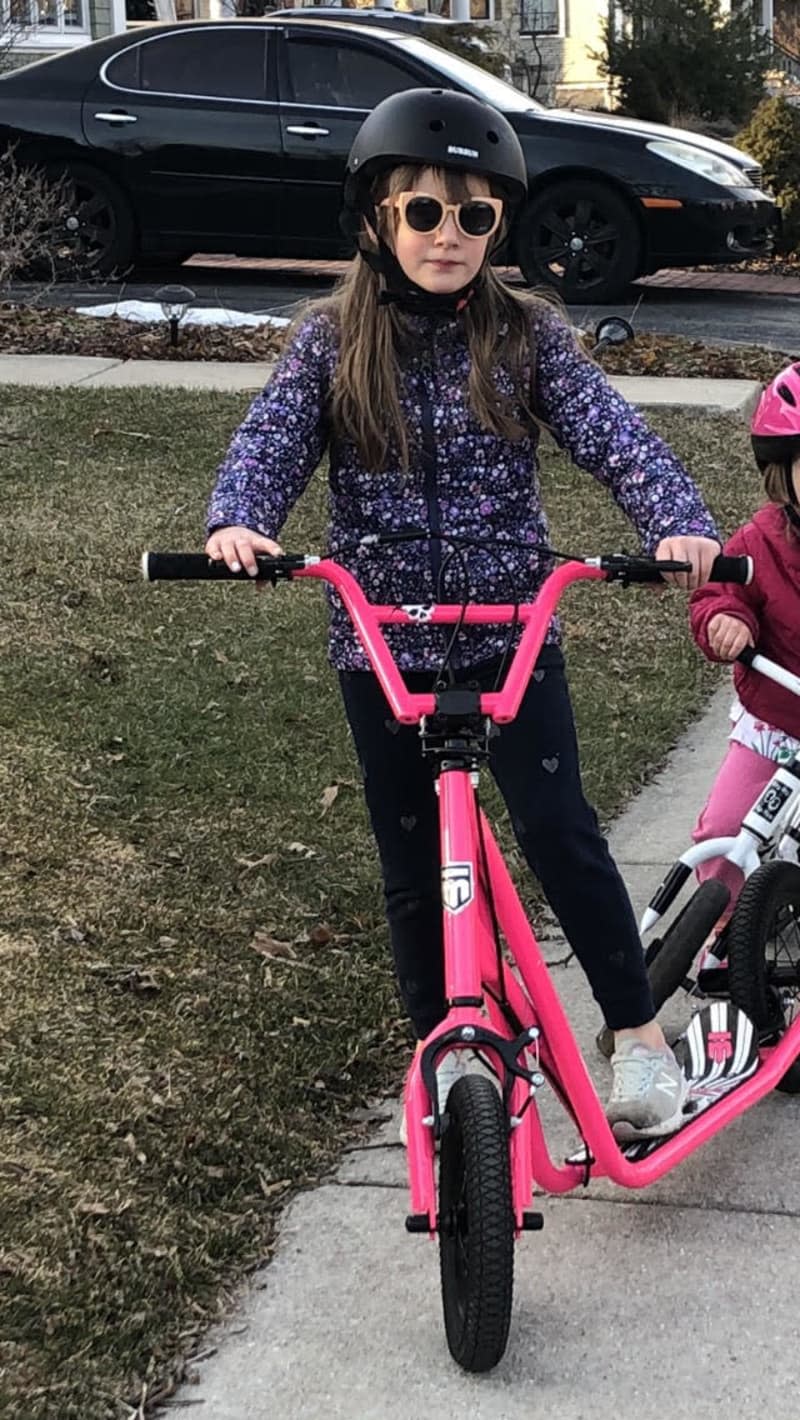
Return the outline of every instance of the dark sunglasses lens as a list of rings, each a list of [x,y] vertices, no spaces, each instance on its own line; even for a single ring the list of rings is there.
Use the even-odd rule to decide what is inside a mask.
[[[434,231],[441,222],[443,209],[441,204],[437,199],[429,197],[415,197],[408,202],[405,208],[405,215],[408,225],[415,231],[422,233]]]
[[[480,201],[470,201],[462,204],[460,211],[460,224],[464,233],[475,237],[484,236],[491,232],[495,222],[495,212],[493,207],[488,203]]]

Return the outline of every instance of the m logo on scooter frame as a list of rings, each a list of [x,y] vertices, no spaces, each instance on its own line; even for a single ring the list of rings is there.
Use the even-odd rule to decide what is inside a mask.
[[[470,862],[443,865],[441,870],[442,888],[442,899],[445,910],[453,914],[461,912],[473,899],[474,894],[473,877],[473,867]]]

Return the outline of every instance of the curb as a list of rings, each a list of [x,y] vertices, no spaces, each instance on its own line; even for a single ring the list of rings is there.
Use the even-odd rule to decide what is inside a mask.
[[[106,358],[38,355],[24,356],[0,356],[0,385],[110,389],[149,387],[229,391],[257,391],[263,388],[273,367],[273,362],[127,361]],[[700,413],[726,413],[748,420],[761,392],[761,383],[749,380],[712,380],[665,377],[609,376],[610,382],[631,404],[648,409],[695,409]]]

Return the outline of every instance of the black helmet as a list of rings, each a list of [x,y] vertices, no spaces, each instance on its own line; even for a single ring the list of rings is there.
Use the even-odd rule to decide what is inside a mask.
[[[501,190],[509,206],[509,217],[527,194],[527,169],[517,134],[503,115],[480,99],[454,90],[413,88],[390,96],[377,105],[360,127],[349,154],[344,189],[344,205],[352,213],[370,210],[369,190],[376,175],[401,163],[440,168],[453,168],[486,176]]]

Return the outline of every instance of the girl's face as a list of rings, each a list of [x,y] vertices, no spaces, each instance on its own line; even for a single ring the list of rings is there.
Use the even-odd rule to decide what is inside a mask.
[[[800,455],[793,461],[792,472],[792,480],[794,492],[795,503],[800,506]]]
[[[464,235],[456,223],[455,213],[449,212],[438,230],[431,232],[414,231],[402,217],[398,208],[390,211],[389,233],[396,257],[405,274],[424,290],[437,294],[448,294],[468,285],[477,275],[485,259],[488,246],[494,235],[472,237]],[[436,175],[433,169],[425,169],[416,178],[409,192],[439,198],[442,203],[448,203],[450,199],[441,177]],[[463,178],[468,197],[491,197],[490,184],[483,176],[470,174]]]

